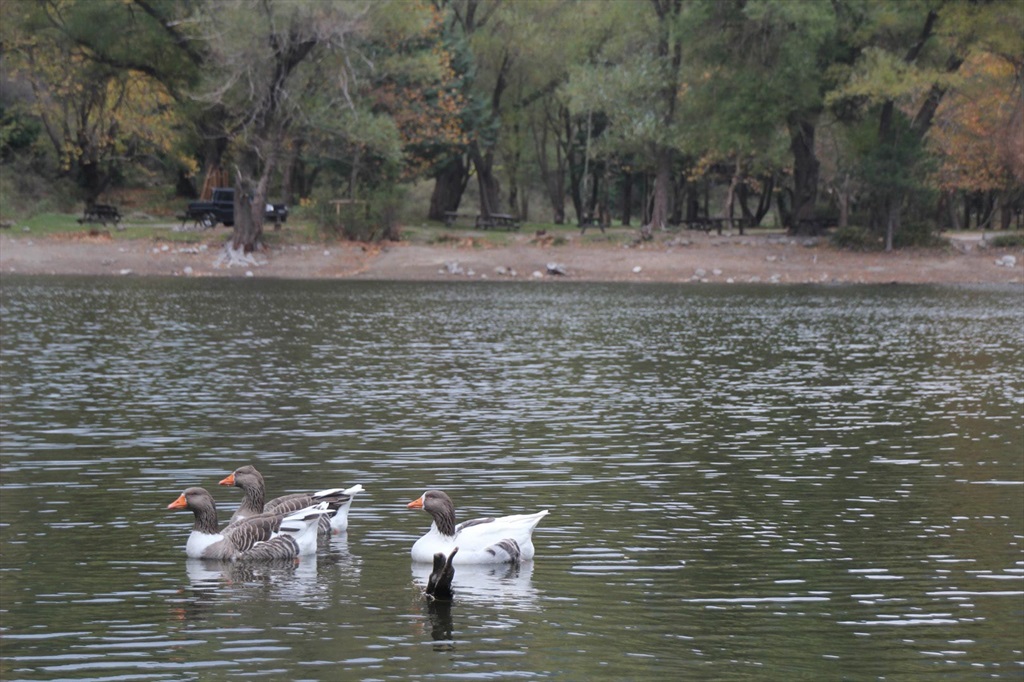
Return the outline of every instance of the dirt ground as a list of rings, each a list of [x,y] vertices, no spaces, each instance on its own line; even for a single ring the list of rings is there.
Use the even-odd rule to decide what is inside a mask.
[[[345,244],[280,246],[257,255],[258,265],[229,266],[219,261],[225,235],[211,233],[197,244],[149,240],[118,240],[106,235],[91,236],[80,234],[40,238],[6,229],[0,235],[0,273],[204,277],[248,277],[302,279],[417,280],[538,280],[623,282],[812,283],[1009,283],[1024,284],[1024,253],[1019,249],[995,249],[986,246],[976,235],[957,235],[950,248],[909,250],[892,253],[860,253],[836,250],[825,240],[782,237],[723,236],[688,233],[660,235],[654,242],[630,245],[615,237],[601,243],[585,243],[578,236],[561,245],[551,245],[550,238],[516,232],[507,246],[493,247],[469,235],[459,241],[436,245],[397,243],[381,245]]]

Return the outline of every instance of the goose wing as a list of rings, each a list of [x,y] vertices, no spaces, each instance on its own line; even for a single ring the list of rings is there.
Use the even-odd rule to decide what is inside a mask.
[[[273,527],[270,539],[257,541],[250,547],[244,550],[240,558],[247,561],[263,561],[294,558],[315,551],[318,520],[334,512],[330,502],[321,502],[319,504],[301,509],[288,515],[262,515],[253,519],[261,523],[254,524],[264,533]],[[248,533],[245,538],[251,537],[253,533]]]
[[[300,548],[295,538],[289,534],[281,534],[265,542],[258,543],[242,554],[241,559],[245,561],[272,561],[286,559],[293,559],[301,554]]]
[[[511,515],[502,517],[477,519],[461,523],[456,528],[455,538],[457,543],[469,542],[475,546],[483,546],[509,539],[529,538],[535,528],[543,517],[548,514],[547,509],[533,514]]]
[[[315,502],[313,495],[306,493],[296,493],[277,497],[267,502],[264,507],[264,513],[270,513],[287,514],[313,505]]]
[[[224,538],[239,552],[246,552],[254,547],[258,543],[270,541],[279,531],[283,516],[278,514],[269,514],[265,513],[237,521],[224,528],[221,532]]]
[[[288,514],[324,502],[330,504],[332,509],[336,509],[345,503],[351,500],[354,495],[363,490],[360,484],[347,489],[333,488],[311,493],[298,493],[281,496],[267,502],[264,508],[264,513]]]

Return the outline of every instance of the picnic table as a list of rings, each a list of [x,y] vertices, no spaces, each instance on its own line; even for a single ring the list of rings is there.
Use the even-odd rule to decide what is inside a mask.
[[[579,221],[579,225],[581,229],[581,235],[585,234],[587,227],[595,226],[599,228],[603,234],[606,232],[606,222],[597,215],[589,214],[585,214]]]
[[[684,220],[683,223],[687,229],[696,230],[698,229],[708,233],[714,228],[717,232],[720,236],[724,225],[729,224],[737,226],[742,233],[744,226],[743,217],[737,217],[732,218],[724,217],[698,217],[690,220]]]
[[[449,227],[459,220],[474,218],[474,226],[480,229],[484,229],[500,227],[517,230],[520,228],[520,222],[518,218],[509,214],[498,214],[494,213],[488,214],[475,214],[453,211],[449,211],[444,214],[444,224]]]
[[[520,226],[518,218],[509,214],[500,214],[493,213],[485,215],[483,214],[478,215],[476,221],[476,227],[486,229],[490,227],[504,227],[510,230],[518,230]]]
[[[454,211],[447,211],[444,215],[444,224],[449,227],[460,219],[468,219],[473,217],[473,214]]]
[[[118,209],[114,205],[100,204],[93,204],[85,206],[83,216],[77,220],[81,224],[98,222],[104,225],[110,222],[116,225],[121,221],[121,215]]]

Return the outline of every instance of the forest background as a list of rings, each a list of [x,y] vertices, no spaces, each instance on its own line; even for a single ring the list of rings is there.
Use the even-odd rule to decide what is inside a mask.
[[[850,244],[886,248],[929,243],[940,230],[1020,227],[1024,198],[1024,5],[1011,0],[0,0],[0,211],[6,219],[100,203],[136,190],[178,207],[218,186],[235,186],[235,223],[229,248],[243,255],[262,246],[265,203],[283,201],[344,238],[397,239],[403,220],[440,220],[474,202],[479,215],[509,214],[522,221],[635,226],[641,240],[662,229],[716,216],[741,229],[770,224],[794,234],[820,234],[827,228]]]

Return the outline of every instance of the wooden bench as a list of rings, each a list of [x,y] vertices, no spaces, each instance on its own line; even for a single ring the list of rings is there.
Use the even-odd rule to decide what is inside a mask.
[[[598,227],[605,234],[607,225],[599,216],[591,214],[586,214],[578,220],[581,231],[581,235],[585,233],[588,227]]]
[[[708,233],[713,229],[717,230],[717,234],[721,235],[724,226],[730,224],[739,228],[741,235],[745,226],[743,217],[728,218],[724,217],[699,217],[692,220],[684,220],[683,223],[687,229],[694,230],[698,229]]]
[[[106,225],[109,221],[115,225],[121,222],[121,215],[118,209],[114,205],[100,204],[86,206],[82,217],[77,220],[80,224],[97,222]]]
[[[481,214],[477,216],[476,223],[476,228],[486,229],[493,227],[503,227],[510,230],[519,230],[520,224],[518,218],[509,214],[497,214],[493,213],[487,215]]]
[[[207,229],[213,229],[217,224],[216,217],[209,213],[205,212],[186,211],[182,214],[178,215],[177,218],[182,221],[181,229],[190,229],[194,230]],[[192,222],[191,228],[187,228],[188,223]]]
[[[451,227],[456,222],[461,219],[467,219],[473,218],[473,214],[463,213],[453,211],[449,211],[444,213],[444,223],[447,227]]]

